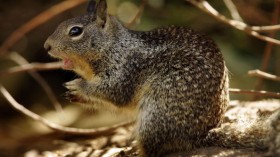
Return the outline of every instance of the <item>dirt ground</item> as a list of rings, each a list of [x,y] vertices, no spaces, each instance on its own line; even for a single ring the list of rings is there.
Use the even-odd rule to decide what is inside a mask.
[[[133,125],[130,126],[118,128],[111,133],[105,135],[91,136],[76,136],[57,133],[51,133],[47,135],[29,138],[21,141],[22,145],[17,148],[17,149],[22,151],[24,157],[131,157],[138,156],[139,154],[136,147],[136,141],[133,140]],[[261,112],[270,113],[280,107],[280,101],[276,100],[262,100],[264,101],[247,102],[232,101],[225,115],[225,121],[249,117],[253,118]],[[259,151],[252,149],[229,149],[218,147],[209,147],[205,148],[199,148],[187,153],[174,154],[172,157],[209,157],[245,157],[266,156],[267,152],[263,151]]]

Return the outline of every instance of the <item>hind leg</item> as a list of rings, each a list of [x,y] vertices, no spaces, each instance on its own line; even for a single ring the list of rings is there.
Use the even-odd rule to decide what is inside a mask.
[[[187,147],[185,141],[184,141],[183,145],[178,145],[178,144],[166,141],[159,141],[153,140],[152,136],[151,138],[147,138],[143,139],[144,138],[138,139],[139,144],[138,145],[138,146],[140,150],[140,156],[143,157],[164,157],[169,155],[173,156],[174,154],[178,154],[183,153],[181,154],[187,153],[191,150],[194,149],[194,145],[190,144],[193,142],[189,142],[189,144]],[[185,145],[184,146],[184,147],[181,146]]]
[[[168,115],[168,113],[163,110],[163,107],[161,111],[156,107],[160,104],[153,104],[153,103],[145,106],[146,108],[140,111],[138,119],[136,133],[137,131],[137,139],[139,144],[140,152],[143,157],[163,157],[169,154],[181,152],[183,151],[186,152],[194,148],[194,141],[190,140],[190,138],[188,134],[184,124],[179,124],[177,119],[172,116]]]
[[[137,129],[137,136],[138,146],[140,150],[140,156],[143,157],[160,157],[160,152],[163,141],[162,137],[161,136],[165,133],[160,132],[159,130],[159,126],[155,126],[155,123],[152,121],[156,121],[156,119],[152,118],[151,115],[146,115],[148,114],[147,111],[143,111],[140,115],[141,115],[138,120]],[[145,115],[142,114],[144,113]]]
[[[172,132],[169,132],[169,134],[164,133],[165,131],[159,132],[161,131],[155,132],[154,131],[155,134],[148,132],[149,128],[143,128],[143,130],[141,129],[139,130],[138,135],[138,146],[140,150],[141,157],[162,157],[175,153],[185,152],[189,152],[190,150],[194,149],[194,141],[189,140],[185,138],[180,139],[176,139],[176,136],[173,140],[171,136],[173,136]],[[158,126],[153,126],[154,128]],[[184,136],[184,134],[181,135]]]

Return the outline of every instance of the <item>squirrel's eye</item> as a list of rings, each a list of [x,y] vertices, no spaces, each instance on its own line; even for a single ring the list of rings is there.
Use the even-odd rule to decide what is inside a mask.
[[[69,32],[69,35],[73,37],[77,36],[81,34],[82,34],[83,30],[81,27],[74,26],[76,27],[71,28]]]

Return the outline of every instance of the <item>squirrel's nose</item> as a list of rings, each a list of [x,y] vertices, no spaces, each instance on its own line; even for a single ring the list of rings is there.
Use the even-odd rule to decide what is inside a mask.
[[[47,42],[45,42],[44,47],[46,51],[50,51],[52,49],[51,45]]]

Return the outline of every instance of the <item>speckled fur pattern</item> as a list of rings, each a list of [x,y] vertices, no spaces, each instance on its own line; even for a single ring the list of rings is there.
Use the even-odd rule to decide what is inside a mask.
[[[47,40],[45,46],[51,55],[57,58],[70,60],[75,65],[72,70],[78,73],[83,78],[66,83],[71,99],[98,108],[103,108],[109,110],[136,110],[138,115],[136,129],[136,136],[142,156],[149,157],[159,157],[176,152],[187,151],[200,146],[212,144],[231,147],[237,144],[233,139],[244,140],[234,133],[228,137],[218,133],[224,128],[219,127],[229,100],[228,85],[228,72],[222,55],[213,40],[188,28],[171,26],[145,32],[129,30],[121,25],[114,17],[101,15],[105,13],[106,7],[104,0],[100,0],[103,5],[97,5],[97,13],[91,13],[63,22]],[[67,35],[69,28],[79,25],[83,27],[83,33],[78,37],[72,38]],[[252,139],[249,146],[257,146],[259,141]]]
[[[265,143],[269,150],[268,155],[269,156],[280,156],[280,109],[278,109],[275,113],[270,116],[268,120],[266,120],[270,126],[268,127],[265,126],[261,128],[269,128],[271,129],[267,132],[268,134],[268,136],[266,136],[267,139]]]
[[[204,36],[198,34],[190,29],[182,27],[168,27],[141,34],[140,39],[145,39],[150,46],[149,49],[154,49],[152,54],[148,58],[146,62],[150,64],[149,69],[144,71],[147,77],[145,83],[149,85],[149,89],[144,95],[138,105],[139,108],[138,125],[137,129],[138,133],[138,139],[143,153],[155,157],[180,151],[188,151],[201,144],[200,140],[206,137],[209,130],[215,127],[219,124],[228,101],[227,83],[227,73],[222,56],[213,41]]]

